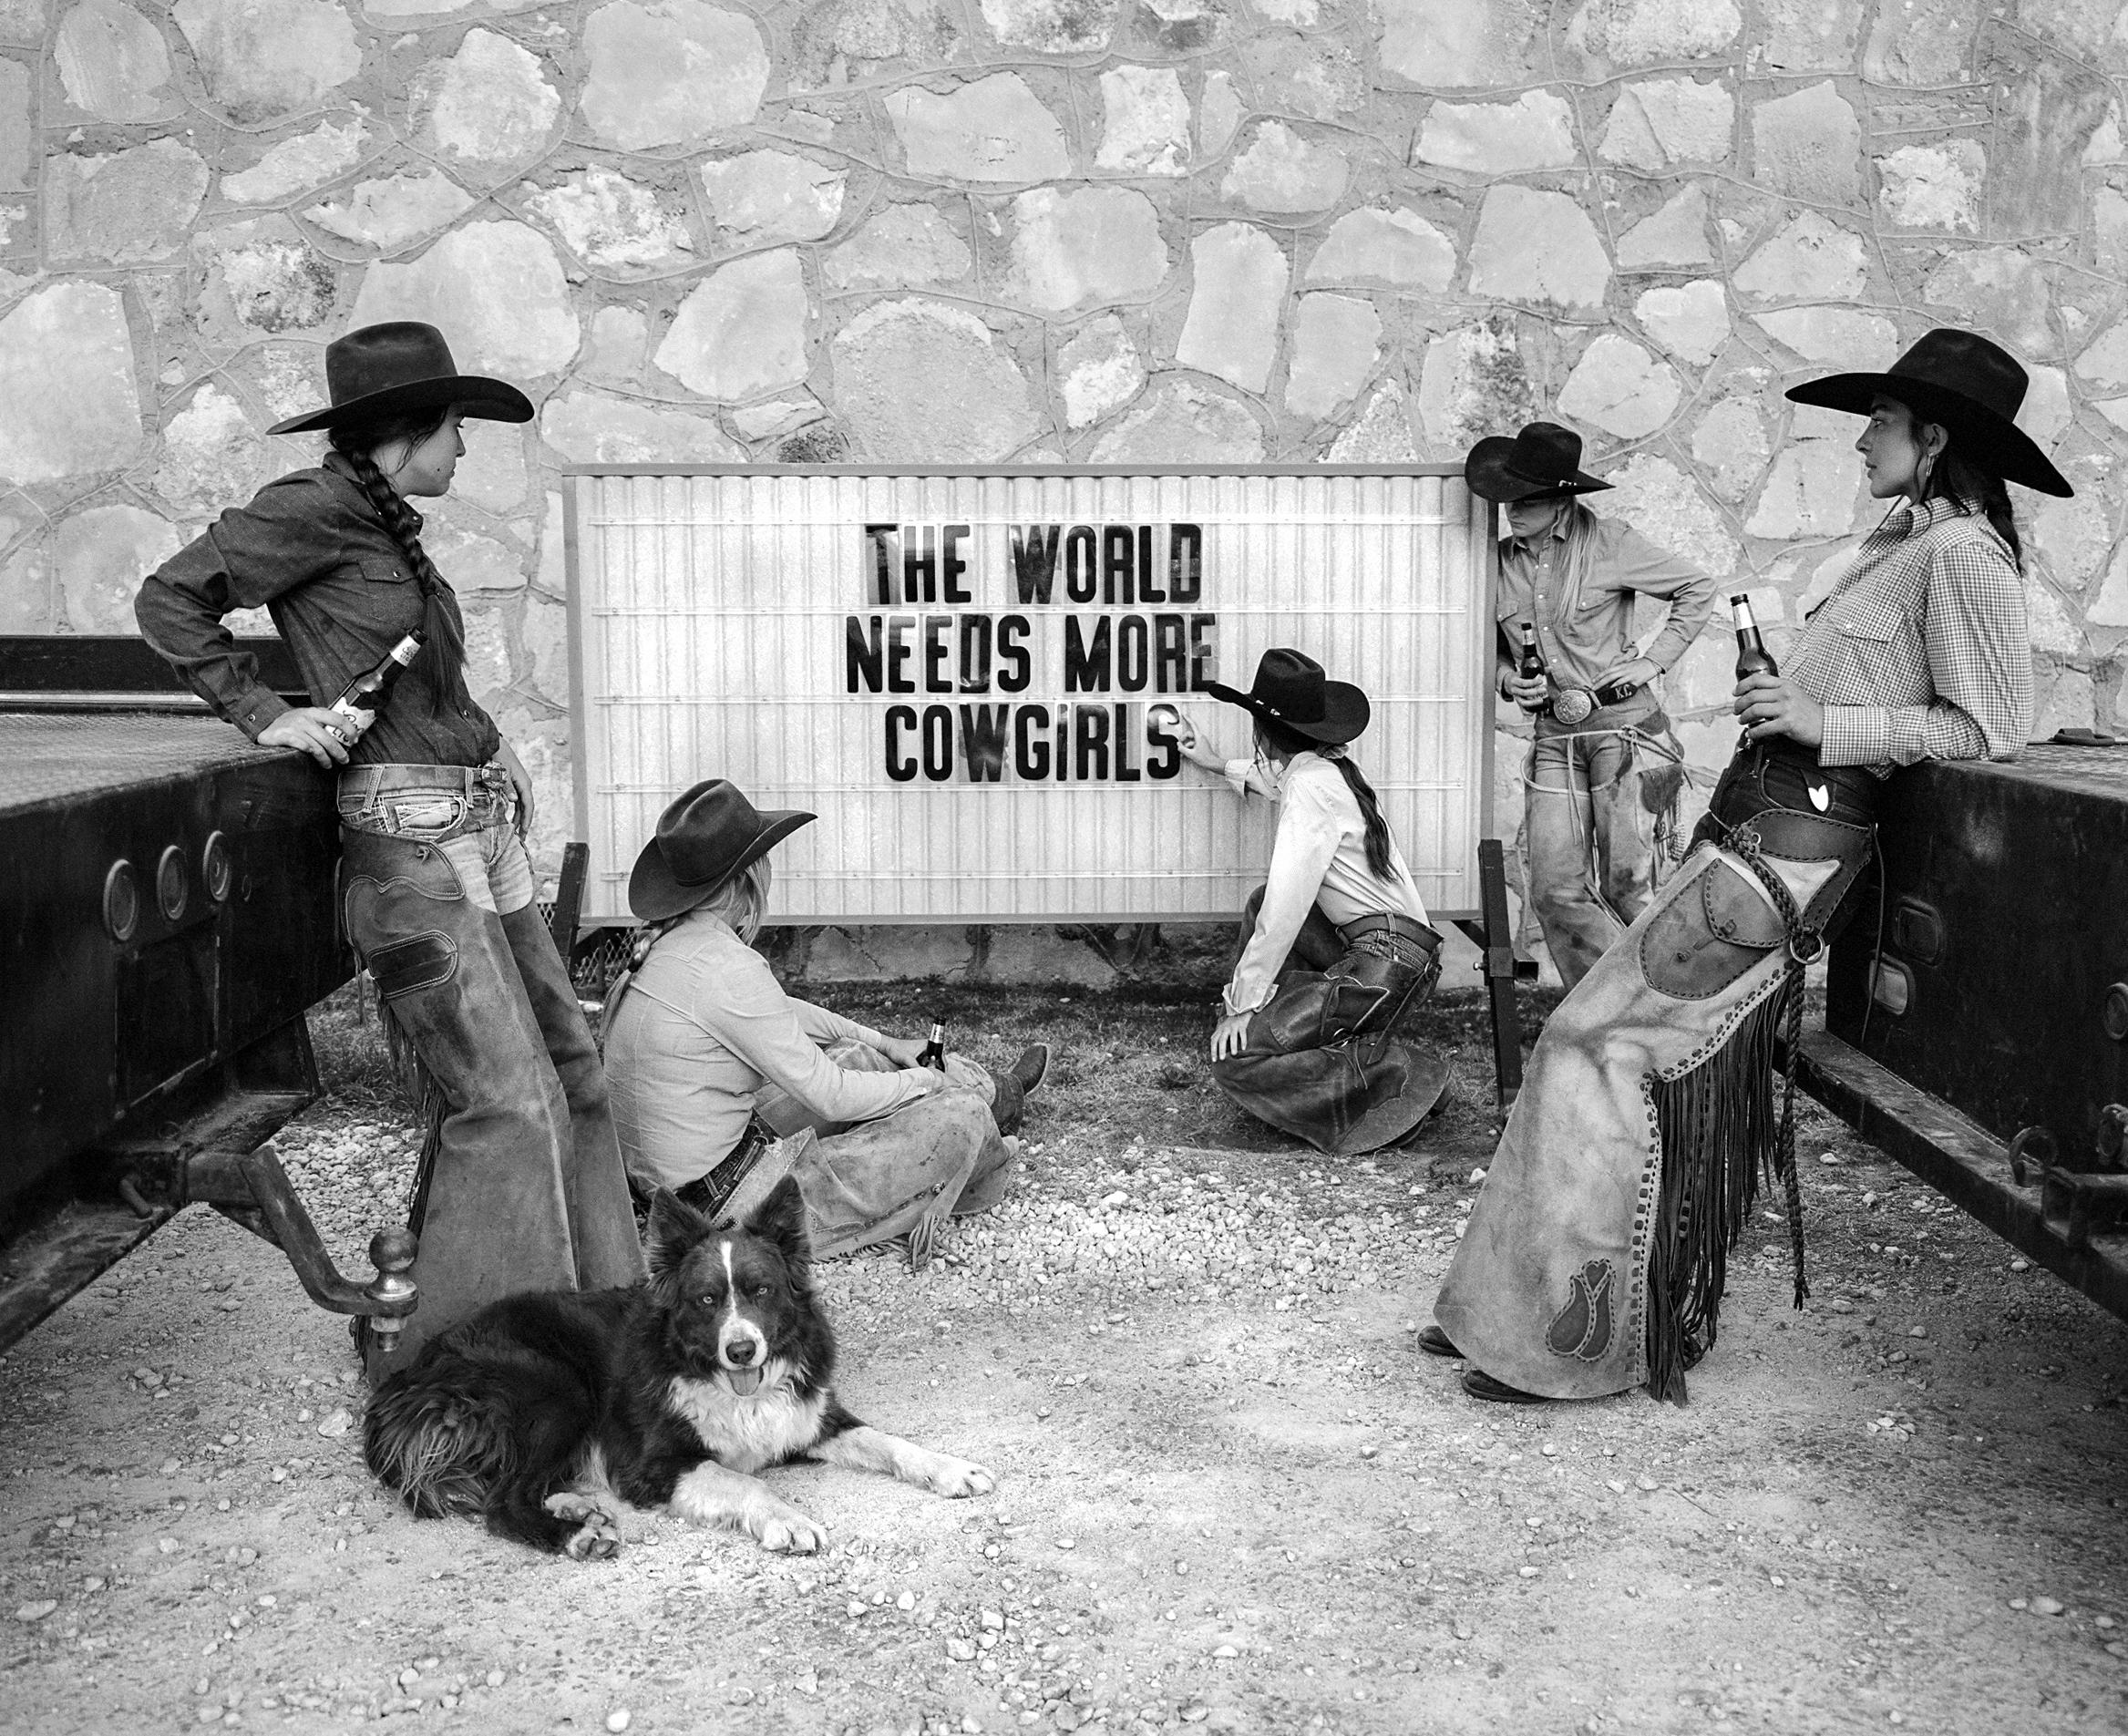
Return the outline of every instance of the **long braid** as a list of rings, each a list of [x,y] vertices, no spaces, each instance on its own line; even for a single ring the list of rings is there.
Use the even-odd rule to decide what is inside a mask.
[[[1334,765],[1342,775],[1361,810],[1364,827],[1364,847],[1369,868],[1377,878],[1387,880],[1392,876],[1391,835],[1374,790],[1349,756],[1344,745],[1321,743],[1270,719],[1259,718],[1254,725],[1259,736],[1271,748],[1289,758],[1300,752],[1312,751]]]
[[[334,430],[330,439],[334,448],[344,457],[379,518],[410,567],[425,603],[425,632],[434,710],[464,709],[469,703],[464,676],[465,643],[463,619],[454,592],[427,555],[419,539],[424,520],[390,483],[371,456],[375,446],[383,443],[375,429]]]
[[[1359,806],[1365,827],[1364,847],[1369,867],[1377,878],[1387,880],[1392,875],[1391,836],[1373,788],[1342,745],[1322,745],[1315,750],[1338,769]]]

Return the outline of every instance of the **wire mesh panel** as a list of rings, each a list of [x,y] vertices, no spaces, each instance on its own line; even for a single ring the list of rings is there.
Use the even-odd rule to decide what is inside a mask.
[[[988,472],[638,467],[580,472],[569,504],[579,834],[592,848],[585,919],[625,919],[628,869],[673,795],[705,777],[730,777],[762,808],[804,808],[820,816],[776,851],[775,919],[791,922],[1151,920],[1232,915],[1265,872],[1275,816],[1181,758],[1174,739],[1177,714],[1228,755],[1249,755],[1249,717],[1203,691],[1213,679],[1246,689],[1266,647],[1294,645],[1371,694],[1373,721],[1352,752],[1378,792],[1432,915],[1476,912],[1475,847],[1489,820],[1491,512],[1448,471],[1244,468],[1165,473],[1017,468]]]

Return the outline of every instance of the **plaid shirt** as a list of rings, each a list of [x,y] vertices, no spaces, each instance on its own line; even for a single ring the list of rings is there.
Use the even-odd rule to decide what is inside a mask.
[[[2030,649],[2022,581],[2010,550],[1984,517],[1939,499],[1894,511],[1862,544],[1856,560],[1790,649],[1784,672],[1825,707],[1820,760],[1825,765],[1865,765],[1883,776],[1922,759],[2011,759],[2020,751],[2030,725],[2033,704]]]

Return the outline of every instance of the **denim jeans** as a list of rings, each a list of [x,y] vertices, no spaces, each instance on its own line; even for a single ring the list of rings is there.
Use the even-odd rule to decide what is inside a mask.
[[[517,1290],[591,1289],[634,1283],[644,1271],[598,1053],[569,977],[533,899],[529,867],[508,819],[509,781],[495,769],[391,765],[352,768],[342,776],[344,920],[387,1012],[439,1086],[446,1104],[440,1145],[417,1232],[420,1301],[390,1366],[401,1366],[423,1343],[488,1303]]]

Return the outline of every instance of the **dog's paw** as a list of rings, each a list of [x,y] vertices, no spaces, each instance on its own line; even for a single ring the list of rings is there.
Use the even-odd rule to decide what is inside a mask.
[[[817,1553],[828,1546],[828,1529],[795,1508],[777,1502],[748,1518],[746,1528],[766,1549],[776,1553],[807,1555]]]
[[[608,1558],[617,1554],[622,1542],[619,1521],[593,1498],[575,1492],[560,1492],[549,1496],[543,1504],[546,1510],[565,1521],[578,1521],[578,1529],[564,1542],[564,1551],[572,1558],[581,1560]]]
[[[992,1493],[996,1485],[996,1477],[990,1470],[977,1464],[940,1454],[927,1469],[924,1486],[947,1498],[961,1498]]]

